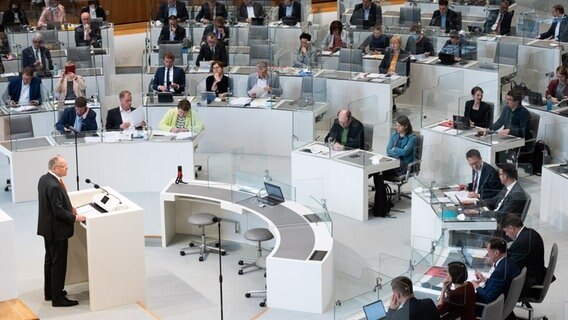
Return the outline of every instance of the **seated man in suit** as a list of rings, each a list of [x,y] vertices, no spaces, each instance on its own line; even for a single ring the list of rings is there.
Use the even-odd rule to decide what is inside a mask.
[[[178,25],[178,20],[176,16],[173,15],[168,18],[168,25],[164,25],[160,33],[158,40],[158,44],[167,43],[181,43],[186,36],[186,29],[183,27]]]
[[[390,47],[386,51],[384,57],[379,66],[379,73],[393,75],[408,76],[410,72],[410,57],[407,53],[402,50],[401,45],[401,37],[398,35],[394,35],[390,40]]]
[[[84,46],[92,46],[99,49],[102,45],[102,38],[100,28],[96,25],[91,24],[90,14],[87,12],[83,12],[81,15],[81,25],[75,28],[75,42],[77,47]]]
[[[381,6],[377,4],[372,2],[372,0],[362,0],[362,3],[356,5],[353,13],[350,19],[350,24],[353,25],[361,26],[365,25],[369,27],[377,25],[382,25],[382,10]]]
[[[228,14],[225,5],[214,0],[207,0],[207,2],[203,3],[195,19],[197,21],[205,24],[209,24],[215,17],[220,16],[227,20]]]
[[[495,168],[488,163],[484,162],[479,151],[476,149],[469,149],[466,154],[466,158],[470,167],[472,168],[472,182],[467,184],[460,184],[458,187],[459,190],[465,190],[469,191],[468,197],[471,198],[484,199],[491,198],[497,195],[503,188],[498,172]]]
[[[164,24],[168,21],[169,17],[174,16],[178,19],[178,21],[184,22],[189,19],[189,15],[185,4],[181,1],[172,0],[168,0],[161,3],[158,12],[156,19],[160,21]]]
[[[256,66],[257,72],[249,75],[247,82],[247,93],[249,97],[254,98],[267,98],[271,96],[280,96],[283,92],[280,86],[278,74],[274,72],[269,72],[268,62],[264,61],[259,61]],[[263,92],[259,95],[255,92],[257,88],[261,88]]]
[[[2,25],[6,27],[8,26],[23,25],[29,25],[27,17],[24,10],[21,7],[21,3],[18,1],[10,1],[10,5],[9,9],[5,11],[2,20]]]
[[[367,37],[360,46],[359,49],[363,50],[366,53],[384,53],[386,49],[390,47],[390,40],[388,36],[383,34],[381,25],[375,25],[373,28],[372,34]]]
[[[223,45],[228,46],[229,44],[230,33],[230,29],[225,26],[225,19],[220,16],[216,16],[213,23],[205,27],[201,42],[202,45],[206,43],[207,37],[210,33],[214,33],[217,37],[217,41],[221,42]]]
[[[429,24],[431,26],[437,26],[447,33],[453,30],[457,31],[461,30],[461,26],[458,15],[456,12],[448,8],[448,0],[441,0],[438,2],[439,10],[434,11],[432,18]]]
[[[239,22],[243,22],[250,23],[252,18],[265,18],[266,14],[265,13],[262,5],[251,0],[244,0],[242,4],[239,6],[237,18]]]
[[[341,109],[337,114],[337,116],[329,132],[326,136],[324,140],[327,143],[331,143],[334,150],[343,150],[345,147],[353,149],[364,149],[364,128],[362,124],[359,120],[352,116],[350,111],[346,109]]]
[[[392,295],[386,317],[387,320],[440,320],[440,315],[434,301],[430,299],[418,299],[414,296],[412,280],[405,276],[400,276],[395,278],[391,281]]]
[[[413,24],[410,28],[410,35],[406,42],[405,51],[409,54],[423,55],[426,57],[430,55],[434,50],[433,46],[429,38],[425,37],[422,30],[418,24]]]
[[[25,48],[22,52],[22,68],[33,68],[38,76],[42,77],[43,76],[47,77],[51,76],[51,70],[53,70],[53,65],[49,49],[45,48],[42,44],[43,38],[42,34],[38,32],[33,35],[32,40],[32,46]]]
[[[543,240],[540,234],[535,230],[524,226],[522,221],[516,214],[507,214],[501,221],[501,227],[507,236],[513,240],[507,253],[510,260],[515,262],[520,270],[526,266],[527,270],[526,277],[521,297],[530,297],[535,294],[531,291],[530,287],[534,285],[542,285],[547,270],[544,263],[544,252],[545,252]]]
[[[81,9],[81,13],[84,12],[89,12],[91,16],[91,18],[101,18],[103,22],[104,20],[106,23],[107,19],[105,9],[101,6],[100,5],[98,0],[88,0],[87,5]]]
[[[74,131],[76,132],[93,131],[97,130],[96,112],[88,108],[86,98],[82,97],[77,97],[75,100],[75,106],[66,108],[56,124],[56,129],[61,133],[68,133]]]
[[[204,128],[204,124],[200,119],[197,111],[191,108],[191,103],[186,99],[184,99],[179,101],[177,108],[173,108],[168,110],[160,122],[159,125],[160,130],[176,133],[183,132],[201,132]]]
[[[484,32],[497,35],[510,35],[511,31],[511,24],[514,12],[508,12],[509,5],[510,5],[508,0],[502,0],[498,11],[493,10],[488,17],[488,18],[484,25]]]
[[[222,61],[226,67],[229,63],[229,59],[227,50],[225,46],[217,40],[217,36],[213,33],[209,33],[207,36],[206,43],[201,46],[198,56],[196,60],[196,65],[199,66],[201,61],[211,61],[215,60]]]
[[[568,17],[565,13],[563,5],[559,4],[555,4],[552,9],[552,14],[554,18],[553,22],[547,32],[541,34],[537,36],[537,39],[550,39],[563,42],[568,42]]]
[[[105,126],[106,130],[126,130],[134,126],[131,119],[130,120],[129,114],[137,108],[132,108],[132,93],[126,90],[124,90],[119,93],[120,105],[119,107],[108,110],[107,115],[106,124]],[[143,120],[140,126],[145,126],[145,122]]]
[[[301,22],[302,20],[301,6],[300,3],[293,0],[282,0],[284,1],[279,4],[278,16],[278,20],[282,20],[283,17],[294,17],[296,20],[296,22]]]
[[[9,81],[9,84],[5,96],[6,104],[11,107],[27,105],[38,105],[42,103],[41,86],[41,79],[33,76],[34,70],[29,67],[23,70],[21,76],[15,77]]]
[[[171,52],[167,52],[164,56],[164,66],[158,68],[153,78],[152,89],[156,91],[163,92],[170,92],[180,94],[185,91],[185,73],[183,69],[179,67],[174,66],[175,56]]]
[[[446,41],[446,42],[440,52],[441,53],[449,54],[454,55],[454,61],[457,62],[461,61],[463,59],[472,58],[465,52],[464,48],[470,44],[459,35],[457,31],[450,31],[450,39]]]

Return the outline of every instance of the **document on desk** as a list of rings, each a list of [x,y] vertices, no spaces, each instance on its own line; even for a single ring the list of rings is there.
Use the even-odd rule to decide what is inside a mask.
[[[362,57],[369,59],[382,59],[380,60],[384,59],[384,55],[383,54],[373,53],[368,53],[370,54],[366,54]]]
[[[468,197],[468,195],[469,191],[465,190],[461,190],[463,191],[450,191],[444,192],[444,195],[453,201],[453,199],[456,199],[456,197],[463,203],[476,203],[478,199]]]
[[[230,99],[229,100],[229,105],[232,106],[244,106],[248,104],[250,104],[252,99],[247,97],[234,97]]]
[[[323,50],[321,53],[322,56],[339,56],[339,51],[333,52],[334,51]]]
[[[176,134],[176,140],[189,140],[193,138],[193,132],[180,132]]]
[[[11,108],[12,111],[23,112],[37,110],[38,108],[38,106],[32,105],[22,105],[24,106],[14,107],[16,108]]]
[[[87,219],[101,216],[103,214],[97,210],[90,204],[85,204],[87,205],[83,205],[76,208],[77,214],[85,216]]]
[[[145,118],[144,114],[145,114],[143,106],[140,106],[128,114],[128,118],[130,119],[131,123],[134,127],[138,127],[141,126]]]

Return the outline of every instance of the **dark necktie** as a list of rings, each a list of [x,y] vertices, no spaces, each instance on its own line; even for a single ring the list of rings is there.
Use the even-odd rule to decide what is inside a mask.
[[[472,185],[472,190],[473,192],[477,192],[476,188],[477,184],[478,176],[478,172],[476,171],[474,171],[474,175]]]
[[[170,72],[170,68],[167,68],[166,71],[166,75],[165,84],[167,87],[170,81],[169,82],[170,75],[169,77]]]
[[[211,47],[211,57],[213,58],[215,54],[215,50],[214,47]]]
[[[35,51],[35,55],[36,61],[40,61],[39,53],[39,49],[38,49],[36,50]]]

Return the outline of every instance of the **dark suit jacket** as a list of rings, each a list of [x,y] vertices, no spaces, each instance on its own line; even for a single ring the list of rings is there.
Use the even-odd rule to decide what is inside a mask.
[[[22,50],[22,68],[31,67],[35,69],[34,64],[36,60],[33,48],[31,46]],[[49,49],[42,46],[40,49],[40,57],[45,70],[53,70],[53,65],[51,55]]]
[[[7,91],[8,91],[8,98],[17,102],[20,98],[21,91],[22,87],[22,79],[20,76],[12,79],[9,83]],[[38,77],[33,77],[30,84],[30,100],[36,100],[41,103],[42,99],[41,90],[41,79],[37,78]]]
[[[302,20],[301,6],[299,2],[294,1],[292,4],[292,16],[296,18],[297,22],[301,22]],[[286,6],[282,3],[279,4],[278,15],[278,20],[281,20],[285,15],[286,17]]]
[[[568,42],[568,16],[565,14],[562,18],[560,22],[559,39],[562,42]],[[548,31],[542,34],[540,34],[540,38],[543,39],[547,39],[554,36],[555,32],[556,26],[558,22],[554,21]]]
[[[205,28],[202,36],[201,43],[206,43],[206,38],[208,34],[212,32],[216,34],[218,38],[218,41],[222,43],[226,46],[230,45],[229,44],[230,33],[230,29],[229,28],[224,26],[223,28],[224,32],[224,36],[222,39],[215,31],[215,27],[212,23],[206,27]]]
[[[476,294],[477,302],[486,303],[493,302],[502,292],[506,297],[508,293],[512,279],[518,275],[520,271],[516,263],[510,260],[506,257],[504,257],[495,268],[492,274],[486,282],[484,287],[477,287]]]
[[[509,134],[513,136],[525,138],[525,140],[532,139],[532,134],[530,130],[530,121],[531,117],[530,113],[524,106],[520,106],[516,108],[514,112],[507,106],[503,108],[500,118],[489,127],[490,130],[497,130],[503,126],[506,129],[510,129]],[[526,143],[523,149],[527,149],[528,145]],[[510,122],[507,121],[511,118]]]
[[[179,67],[173,66],[173,70],[170,70],[170,72],[173,72],[173,82],[180,85],[179,89],[174,91],[176,93],[181,93],[185,91],[185,83],[186,85],[185,77],[185,73],[183,69]],[[164,85],[165,71],[165,67],[159,67],[156,72],[153,79],[152,88],[154,90],[158,90],[158,86]]]
[[[64,111],[60,118],[56,124],[56,128],[59,132],[63,133],[65,132],[64,128],[68,126],[73,127],[77,116],[75,111],[75,107],[66,107]],[[90,108],[87,115],[87,117],[83,120],[81,128],[81,132],[86,131],[93,131],[97,130],[98,126],[97,127],[96,112]]]
[[[99,6],[99,7],[96,8],[96,16],[97,18],[101,18],[104,20],[102,21],[107,21],[107,17],[104,8],[103,8]],[[90,10],[88,6],[86,7],[84,7],[81,9],[81,13],[86,12],[90,13]]]
[[[452,30],[461,30],[461,21],[459,21],[458,14],[454,11],[450,9],[448,9],[448,11],[446,15],[446,32],[450,32]],[[441,26],[441,14],[439,10],[435,10],[431,20],[429,24],[431,26]]]
[[[247,18],[248,20],[248,14],[247,7],[245,3],[244,3],[240,5],[237,13],[238,15],[237,17],[238,21],[242,22],[246,21]],[[262,5],[258,3],[253,2],[252,6],[253,8],[254,14],[256,18],[264,18],[266,14],[265,13]]]
[[[481,199],[486,199],[491,198],[499,194],[504,187],[500,181],[498,171],[494,167],[487,163],[483,162],[480,180],[479,182],[478,193]],[[472,192],[474,187],[473,184],[474,171],[472,169],[472,182],[468,184],[467,190]]]
[[[75,218],[72,212],[72,206],[66,191],[61,187],[57,178],[50,173],[46,173],[40,179],[38,183],[38,205],[39,209],[37,234],[44,237],[45,240],[56,241],[65,240],[73,236]]]
[[[344,146],[355,149],[364,149],[364,128],[361,122],[353,117],[351,123],[348,129],[347,142]],[[338,119],[335,119],[333,124],[329,132],[325,138],[325,142],[328,142],[329,138],[332,137],[334,138],[335,142],[340,143],[341,141],[341,133],[343,129],[339,123]]]
[[[479,110],[472,110],[474,102],[472,99],[466,102],[464,113],[464,116],[469,117],[471,121],[473,121],[475,126],[485,128],[489,127],[490,123],[489,122],[491,109],[490,105],[482,101],[481,101],[480,105]]]
[[[164,26],[161,31],[158,40],[158,44],[161,44],[165,42],[169,42],[170,38],[170,29],[169,25],[164,25]],[[183,40],[186,36],[186,29],[179,25],[176,28],[174,37],[174,41],[177,42],[182,42]]]
[[[491,198],[488,198],[481,201],[482,205],[487,206],[490,210],[494,211],[496,220],[500,221],[503,215],[507,213],[514,213],[520,217],[522,213],[527,200],[525,193],[523,189],[517,181],[508,194],[506,198],[505,195],[507,192],[507,188],[503,188],[497,195]],[[495,211],[499,203],[503,197],[505,197],[504,201],[498,211]]]
[[[5,26],[10,26],[17,25],[15,22],[15,13],[14,13],[11,9],[11,8],[5,11],[2,20],[2,25]],[[29,22],[25,13],[25,12],[21,9],[17,11],[17,14],[20,22],[19,25],[29,25]]]
[[[512,243],[507,253],[510,260],[515,262],[520,270],[524,267],[528,268],[524,287],[527,288],[534,285],[538,285],[543,283],[546,271],[546,268],[544,264],[544,245],[543,240],[539,233],[533,229],[524,227],[516,238]]]
[[[511,31],[511,25],[514,13],[514,9],[513,11],[507,12],[501,17],[499,29],[499,35],[510,35]],[[495,23],[498,17],[499,11],[494,11],[488,18],[484,25],[484,33],[488,33],[492,32],[491,28]]]
[[[122,123],[122,118],[120,112],[120,107],[116,107],[118,108],[109,109],[107,113],[107,117],[105,127],[106,130],[119,130]],[[137,109],[132,107],[131,110],[133,111]]]
[[[465,47],[470,45],[470,43],[464,39],[460,39],[458,43],[458,57],[466,59],[475,59],[474,54],[476,53],[472,52],[466,52],[464,49]],[[455,47],[452,48],[453,44],[452,45],[451,40],[447,40],[442,49],[441,52],[443,52],[456,55],[454,54],[456,53],[451,51],[451,50],[455,50]]]
[[[102,47],[102,40],[101,31],[98,26],[91,25],[91,31],[89,34],[91,39],[88,41],[84,39],[84,29],[83,25],[79,25],[79,26],[75,28],[75,42],[77,47],[82,46],[92,46],[96,48]]]
[[[388,309],[386,319],[389,320],[440,320],[440,315],[436,306],[432,299],[418,299],[413,297],[408,299],[400,309],[396,310]]]
[[[556,94],[555,94],[559,81],[558,79],[554,79],[552,80],[551,80],[548,86],[546,93],[546,97],[550,96],[548,95],[556,97]],[[563,91],[564,96],[565,98],[568,97],[568,86],[566,86]]]
[[[426,52],[432,53],[434,50],[433,46],[429,39],[426,37],[421,37],[417,42],[415,38],[411,36],[407,40],[405,48],[405,52],[409,53],[410,54],[423,54]]]
[[[199,12],[195,18],[195,20],[199,22],[202,18],[204,18],[210,21],[211,21],[216,17],[212,17],[208,3],[207,2],[203,4],[202,4],[201,8]],[[215,11],[216,16],[221,16],[226,19],[227,19],[228,14],[225,5],[218,2],[216,2],[216,6]]]
[[[396,69],[396,73],[401,76],[408,76],[410,72],[410,56],[401,50],[397,64]],[[390,48],[386,50],[384,57],[379,66],[379,73],[387,73],[392,59],[393,52]]]
[[[382,10],[381,6],[371,2],[370,12],[368,17],[369,25],[374,27],[377,23],[382,25]],[[350,22],[351,25],[362,25],[364,18],[364,10],[361,3],[355,6],[354,11],[351,17]]]
[[[168,6],[167,1],[164,1],[162,4],[161,2],[156,19],[160,21],[164,24],[168,24],[167,23],[169,16],[169,10]],[[185,21],[189,19],[189,15],[186,7],[184,3],[180,1],[176,1],[176,3],[177,17],[179,21]]]
[[[200,51],[196,60],[196,65],[199,66],[201,61],[205,61],[218,60],[223,62],[227,67],[229,64],[229,59],[227,51],[225,46],[221,42],[217,42],[214,54],[212,54],[208,44],[201,45]]]

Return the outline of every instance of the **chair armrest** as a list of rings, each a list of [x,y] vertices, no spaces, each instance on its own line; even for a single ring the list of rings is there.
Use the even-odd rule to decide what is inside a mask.
[[[421,160],[416,160],[408,164],[408,166],[405,179],[408,180],[410,177],[411,172],[414,172],[414,167],[418,166],[421,162]]]

